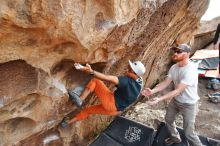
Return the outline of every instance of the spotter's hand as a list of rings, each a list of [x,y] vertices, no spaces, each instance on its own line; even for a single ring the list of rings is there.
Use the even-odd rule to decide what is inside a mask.
[[[156,97],[154,98],[149,101],[147,101],[147,104],[152,106],[153,105],[158,104],[156,103],[160,102],[160,98]]]
[[[142,90],[141,93],[143,96],[149,96],[153,94],[152,90],[150,88],[146,88]]]

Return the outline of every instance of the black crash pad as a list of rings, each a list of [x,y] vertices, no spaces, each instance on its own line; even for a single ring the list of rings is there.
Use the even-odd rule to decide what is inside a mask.
[[[116,117],[115,119],[99,137],[89,146],[105,146],[108,144],[112,146],[115,146],[114,143],[120,144],[122,146],[151,146],[154,134],[154,129],[148,127],[141,124],[125,118],[118,116],[120,117]],[[107,139],[108,137],[107,144],[103,140],[103,139]]]
[[[164,142],[165,139],[169,136],[168,133],[165,123],[162,122],[159,127],[155,136],[154,139],[152,146],[166,146],[166,144]],[[202,143],[206,146],[220,146],[220,141],[216,140],[201,136],[199,136],[200,139]],[[182,141],[180,144],[174,144],[171,146],[191,146],[188,143],[183,130],[179,128],[177,128],[177,129],[180,134]]]
[[[104,133],[103,133],[91,144],[89,145],[92,146],[124,146],[122,145],[116,141],[114,140],[110,137]]]
[[[164,142],[164,141],[168,136],[168,132],[165,123],[162,122],[155,133],[154,129],[153,129],[141,124],[123,117],[116,117],[114,121],[108,126],[104,132],[100,134],[98,138],[94,141],[88,146],[166,146]],[[205,146],[220,146],[220,141],[205,137],[201,136],[199,136],[200,139]],[[177,129],[180,134],[182,141],[180,144],[174,144],[171,146],[189,146],[189,145],[182,129],[178,128]]]
[[[220,146],[220,140],[217,140],[205,137],[201,136],[199,136],[200,139],[202,143],[206,146]]]

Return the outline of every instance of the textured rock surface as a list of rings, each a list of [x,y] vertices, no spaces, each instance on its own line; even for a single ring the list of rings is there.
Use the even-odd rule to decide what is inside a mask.
[[[216,31],[217,25],[218,25],[220,21],[220,17],[217,17],[209,21],[201,21],[201,23],[199,27],[197,34],[196,32],[196,36],[199,35],[197,36],[202,35],[207,33],[211,33],[215,31]]]
[[[0,71],[1,75],[0,84],[0,145],[85,145],[90,138],[97,134],[99,130],[105,127],[108,123],[109,119],[104,116],[95,116],[71,126],[66,129],[59,129],[57,126],[63,116],[72,111],[77,112],[76,107],[69,103],[65,88],[73,88],[81,84],[85,84],[89,77],[86,75],[73,69],[73,62],[89,63],[93,63],[93,67],[98,70],[116,75],[123,73],[127,66],[128,59],[135,60],[141,60],[147,66],[147,71],[144,77],[147,87],[158,81],[167,69],[169,62],[169,47],[177,43],[181,43],[189,41],[196,30],[198,26],[200,18],[205,11],[208,5],[208,0],[199,1],[195,0],[154,0],[150,1],[140,0],[136,1],[110,0],[105,1],[99,0],[55,0],[51,1],[41,0],[1,0],[0,3]],[[93,98],[87,103],[94,103]]]
[[[214,39],[215,32],[220,21],[220,17],[217,17],[209,21],[203,21],[201,22],[197,33],[195,34],[193,42],[194,42],[192,47],[194,50],[201,49],[205,48],[206,47],[211,43],[212,43],[213,37]],[[212,48],[213,50],[213,47]]]

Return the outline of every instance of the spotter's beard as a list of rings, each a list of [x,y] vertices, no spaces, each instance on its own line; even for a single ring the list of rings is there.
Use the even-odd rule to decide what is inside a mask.
[[[174,54],[171,58],[173,62],[178,62],[183,61],[185,57],[183,55],[179,56]]]

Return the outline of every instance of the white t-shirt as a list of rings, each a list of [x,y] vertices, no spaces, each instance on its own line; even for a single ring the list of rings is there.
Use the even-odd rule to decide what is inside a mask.
[[[197,102],[199,99],[197,88],[198,84],[198,71],[196,65],[189,61],[187,65],[182,67],[179,67],[178,64],[174,64],[170,69],[168,73],[168,78],[171,78],[174,83],[175,87],[180,83],[187,85],[186,89],[182,92],[176,97],[175,98],[178,102],[183,103],[193,104]]]

